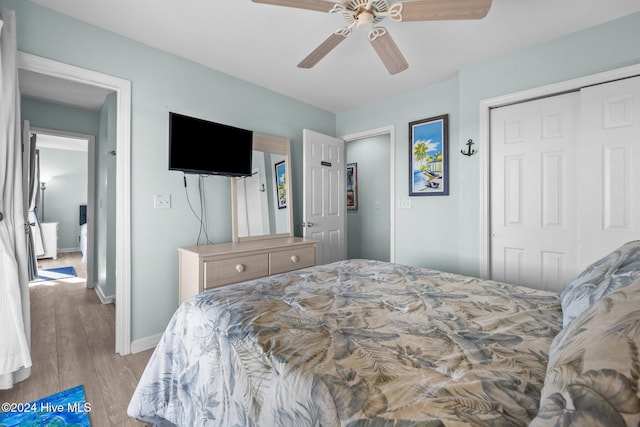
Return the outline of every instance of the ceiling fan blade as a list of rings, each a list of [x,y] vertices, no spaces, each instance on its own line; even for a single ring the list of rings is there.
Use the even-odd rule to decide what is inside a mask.
[[[491,6],[492,0],[416,0],[402,2],[402,12],[401,10],[402,21],[420,21],[443,20],[456,20],[479,19],[484,18],[487,14]]]
[[[387,69],[389,73],[393,75],[405,70],[408,68],[408,64],[394,41],[384,27],[376,27],[369,35],[370,42]]]
[[[327,1],[323,0],[251,0],[255,3],[259,3],[266,4],[289,7],[311,10],[323,12],[328,12],[332,10],[336,2]]]
[[[341,42],[346,39],[347,34],[340,34],[336,32],[332,34],[314,50],[305,58],[298,64],[298,68],[311,68],[314,66],[332,50]]]

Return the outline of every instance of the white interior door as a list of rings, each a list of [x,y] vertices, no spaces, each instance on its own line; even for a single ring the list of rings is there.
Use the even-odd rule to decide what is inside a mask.
[[[577,199],[575,173],[576,130],[579,96],[577,92],[494,109],[491,113],[491,273],[493,279],[548,290],[561,290],[576,273],[576,250],[577,224],[575,220]]]
[[[336,138],[305,129],[303,133],[303,179],[304,185],[303,220],[303,236],[318,241],[317,264],[324,264],[345,259],[346,253],[346,180],[345,175],[346,171],[344,141]]]
[[[581,91],[582,99],[581,108],[582,122],[578,160],[580,164],[579,173],[579,188],[583,198],[580,208],[580,264],[588,265],[612,250],[631,240],[640,239],[640,77],[635,77],[609,83],[587,87]]]

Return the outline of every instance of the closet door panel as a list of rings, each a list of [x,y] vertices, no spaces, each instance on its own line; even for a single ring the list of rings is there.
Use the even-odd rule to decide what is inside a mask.
[[[640,76],[585,88],[581,92],[581,116],[580,149],[578,153],[580,192],[580,252],[579,263],[584,266],[594,261],[630,240],[640,239]]]
[[[491,113],[491,211],[492,218],[491,265],[493,279],[547,290],[560,291],[576,273],[576,245],[577,225],[574,219],[576,212],[575,154],[579,99],[579,93],[571,93],[494,109]]]

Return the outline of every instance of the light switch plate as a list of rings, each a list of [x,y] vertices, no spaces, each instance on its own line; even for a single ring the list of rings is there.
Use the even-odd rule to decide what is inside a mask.
[[[405,198],[399,200],[399,208],[406,209],[410,209],[411,207],[411,199]]]

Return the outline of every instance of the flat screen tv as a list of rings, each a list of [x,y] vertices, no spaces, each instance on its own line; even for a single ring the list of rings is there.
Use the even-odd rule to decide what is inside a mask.
[[[239,176],[251,176],[252,162],[252,149],[253,131],[170,112],[169,127],[169,169],[188,173],[208,175]]]

